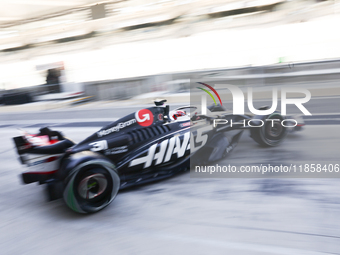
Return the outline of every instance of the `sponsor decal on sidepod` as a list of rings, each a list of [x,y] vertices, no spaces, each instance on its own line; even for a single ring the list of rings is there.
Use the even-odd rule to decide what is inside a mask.
[[[121,128],[122,129],[135,123],[136,123],[136,119],[132,119],[130,120],[125,122],[119,123],[115,126],[105,130],[101,130],[97,132],[98,137],[101,137],[110,134],[114,132],[119,132]]]
[[[137,122],[139,125],[144,126],[150,126],[153,122],[154,119],[151,111],[147,109],[143,109],[138,111],[135,113],[135,119],[132,119],[128,121],[119,123],[115,126],[105,130],[101,130],[97,132],[98,137],[100,137],[108,135],[115,132],[119,132],[120,130]]]

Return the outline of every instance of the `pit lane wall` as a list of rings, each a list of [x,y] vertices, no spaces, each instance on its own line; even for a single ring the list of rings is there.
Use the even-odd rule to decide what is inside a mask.
[[[156,92],[181,93],[189,91],[190,79],[209,81],[213,82],[217,80],[230,84],[243,87],[252,86],[266,87],[270,86],[299,85],[307,86],[315,91],[318,96],[340,95],[340,88],[339,84],[340,76],[340,59],[325,61],[292,63],[294,62],[280,63],[273,65],[224,69],[216,69],[188,72],[182,72],[124,79],[84,83],[86,96],[93,96],[93,100],[104,100],[127,99],[135,97],[142,99],[141,94],[149,93],[151,98],[154,91],[157,96]],[[145,100],[150,100],[146,96]]]
[[[213,83],[217,80],[225,83],[242,87],[253,86],[259,87],[282,86],[287,85],[292,86],[296,86],[300,85],[308,87],[314,91],[314,95],[321,96],[325,96],[340,95],[340,88],[339,84],[340,76],[340,59],[312,62],[288,62],[271,65],[233,68],[204,70],[188,72],[182,72],[145,76],[130,78],[88,82],[83,83],[84,97],[91,97],[92,101],[124,100],[133,98],[140,103],[149,103],[151,99],[161,96],[169,98],[172,95],[182,95],[189,91],[190,80],[194,79]],[[35,96],[45,85],[31,87],[8,91],[2,91],[1,95],[8,94],[20,95],[20,99],[24,93],[31,100],[21,101],[17,104],[30,102],[35,100]],[[174,96],[169,102],[175,103],[184,101],[178,96]],[[17,100],[15,97],[10,100]]]

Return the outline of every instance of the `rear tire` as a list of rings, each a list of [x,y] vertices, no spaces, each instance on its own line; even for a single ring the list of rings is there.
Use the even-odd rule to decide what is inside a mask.
[[[282,125],[281,123],[284,118],[278,113],[274,113],[268,117],[264,116],[263,119],[264,125],[261,127],[254,127],[250,128],[251,136],[254,140],[255,141],[259,144],[266,147],[273,147],[279,145],[285,137],[287,133],[287,128]],[[276,119],[280,121],[265,121],[265,119]]]
[[[104,208],[110,204],[117,195],[120,185],[120,179],[113,164],[106,160],[100,160],[94,159],[83,163],[75,167],[70,173],[66,179],[66,183],[63,195],[64,200],[68,207],[79,213],[94,213]]]

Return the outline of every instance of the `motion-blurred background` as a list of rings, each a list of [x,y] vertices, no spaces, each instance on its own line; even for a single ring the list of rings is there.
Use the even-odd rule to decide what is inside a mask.
[[[340,51],[339,47],[340,35],[337,31],[340,20],[340,4],[335,1],[297,0],[288,1],[272,0],[216,1],[197,0],[179,1],[173,0],[151,1],[146,0],[110,1],[103,2],[80,0],[74,1],[38,0],[22,1],[16,0],[10,1],[2,0],[0,12],[0,85],[3,104],[8,104],[83,96],[90,100],[110,100],[131,98],[140,94],[157,91],[184,92],[188,78],[226,77],[229,83],[242,84],[264,84],[265,78],[290,79],[289,82],[296,82],[297,76],[313,81],[322,74],[328,80],[338,79]],[[59,95],[45,95],[52,92]]]
[[[305,116],[306,126],[304,132],[289,135],[281,146],[274,148],[261,148],[245,135],[229,157],[218,164],[290,164],[294,162],[327,163],[339,160],[340,66],[340,1],[292,0],[215,0],[165,0],[159,1],[139,0],[106,1],[78,0],[0,0],[0,133],[2,140],[0,147],[0,184],[0,254],[211,254],[297,254],[340,254],[339,179],[194,179],[186,173],[164,181],[121,192],[110,207],[94,215],[83,217],[68,210],[61,201],[46,203],[43,186],[20,185],[19,175],[24,168],[18,162],[11,138],[18,134],[16,128],[23,128],[31,133],[46,125],[56,129],[78,142],[112,121],[143,107],[150,106],[153,98],[166,98],[172,108],[189,103],[189,80],[203,81],[213,85],[215,81],[241,86],[244,90],[251,85],[256,91],[255,106],[271,105],[270,91],[273,86],[299,86],[310,90],[313,99],[305,106],[314,116]],[[295,107],[289,114],[302,113]]]

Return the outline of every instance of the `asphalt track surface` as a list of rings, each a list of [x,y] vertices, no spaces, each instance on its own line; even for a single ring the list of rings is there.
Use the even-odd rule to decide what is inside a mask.
[[[133,109],[107,109],[95,114],[91,112],[59,111],[51,119],[52,112],[28,114],[12,114],[10,118],[2,113],[0,156],[2,168],[0,172],[1,193],[0,200],[0,254],[174,254],[281,254],[340,254],[340,179],[293,178],[289,179],[249,178],[190,178],[190,173],[186,172],[165,180],[121,191],[111,205],[102,211],[92,215],[80,215],[69,210],[61,200],[46,202],[44,186],[34,184],[22,185],[19,176],[23,167],[18,163],[11,137],[18,135],[16,128],[20,127],[33,132],[44,123],[51,124],[68,136],[78,142],[97,130],[111,118],[115,119],[135,110]],[[339,161],[340,152],[339,147],[340,139],[338,122],[328,124],[318,119],[316,124],[307,125],[303,132],[290,134],[282,144],[274,149],[261,148],[245,133],[231,155],[219,163],[226,164],[280,163],[320,161],[320,162]],[[319,109],[319,113],[330,113],[328,119],[336,121],[338,110],[328,106],[324,109]],[[105,121],[88,121],[91,117],[100,119]]]

